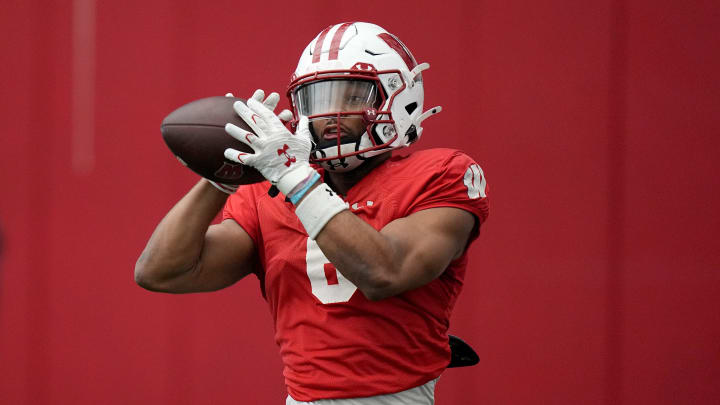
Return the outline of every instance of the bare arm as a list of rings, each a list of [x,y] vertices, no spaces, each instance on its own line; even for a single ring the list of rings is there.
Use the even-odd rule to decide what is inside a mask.
[[[255,265],[256,256],[252,239],[236,222],[227,219],[218,225],[209,225],[226,202],[227,195],[216,189],[205,180],[201,180],[174,206],[157,226],[135,266],[135,280],[141,287],[154,291],[177,293],[212,291],[229,286],[251,272]]]
[[[369,300],[380,300],[416,288],[428,283],[439,276],[451,262],[462,254],[475,223],[475,217],[468,212],[457,208],[443,207],[424,210],[391,222],[379,232],[349,211],[343,211],[331,219],[317,236],[316,241],[325,255],[345,277],[356,285]]]

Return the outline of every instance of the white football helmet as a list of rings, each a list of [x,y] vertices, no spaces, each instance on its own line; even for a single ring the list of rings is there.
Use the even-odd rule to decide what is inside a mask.
[[[328,170],[343,172],[356,168],[366,159],[392,149],[404,147],[418,140],[422,133],[421,123],[426,118],[442,110],[439,106],[423,112],[424,91],[421,72],[430,66],[426,63],[418,64],[406,46],[396,37],[377,25],[359,22],[332,25],[323,30],[303,51],[287,92],[293,111],[295,124],[303,116],[309,116],[316,143],[311,155],[311,162],[318,163]],[[312,123],[323,119],[323,133],[317,133]],[[353,134],[349,128],[359,127],[365,128]]]

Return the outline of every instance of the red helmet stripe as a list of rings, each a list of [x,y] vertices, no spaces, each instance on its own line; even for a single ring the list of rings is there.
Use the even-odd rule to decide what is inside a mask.
[[[315,44],[314,51],[313,49],[313,54],[312,63],[316,63],[320,61],[320,57],[323,43],[324,43],[325,38],[328,33],[333,26],[329,26],[321,32]]]
[[[348,28],[353,23],[343,23],[337,30],[334,35],[332,40],[328,59],[331,60],[338,59],[339,48],[341,43],[342,37]]]
[[[407,49],[394,35],[387,33],[382,33],[377,35],[389,46],[399,54],[406,64],[409,70],[412,70],[417,64],[414,58]]]

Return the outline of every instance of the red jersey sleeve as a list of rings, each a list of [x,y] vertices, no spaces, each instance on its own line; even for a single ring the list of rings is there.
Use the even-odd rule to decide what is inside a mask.
[[[222,220],[231,219],[238,223],[249,235],[257,246],[260,238],[259,219],[257,207],[257,201],[253,185],[244,185],[239,187],[237,192],[229,197],[224,207],[222,215]]]
[[[437,164],[424,168],[423,179],[421,183],[419,192],[414,197],[407,209],[406,215],[425,209],[437,207],[456,207],[467,211],[478,217],[478,224],[483,223],[488,215],[488,187],[482,169],[473,159],[459,151],[454,151]]]

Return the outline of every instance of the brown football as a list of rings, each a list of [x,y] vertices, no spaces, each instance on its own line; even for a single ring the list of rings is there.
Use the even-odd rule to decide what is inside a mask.
[[[226,133],[224,129],[226,123],[231,123],[247,131],[253,132],[250,128],[235,112],[232,106],[235,101],[246,101],[240,98],[217,96],[193,101],[184,105],[172,112],[162,121],[161,130],[164,141],[179,161],[199,175],[213,181],[235,185],[256,183],[264,180],[263,176],[254,168],[228,160],[224,156],[225,149],[230,148],[251,153],[253,152],[251,148]]]

